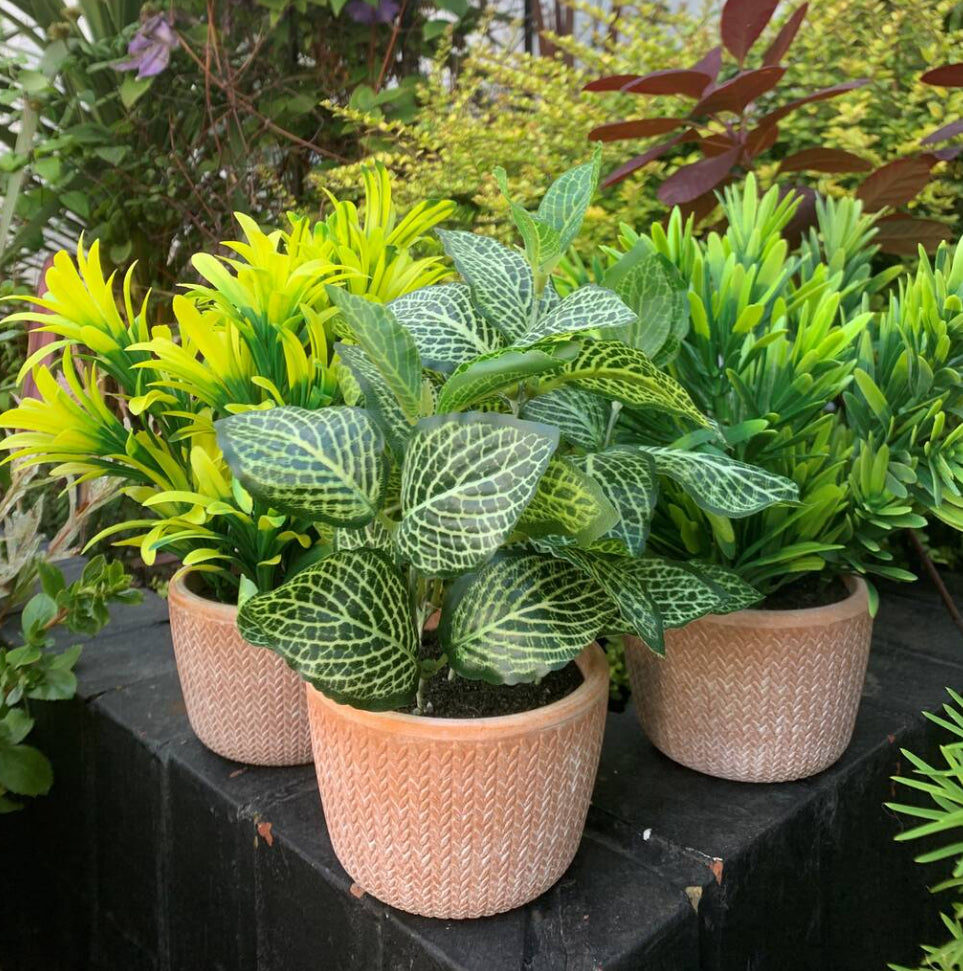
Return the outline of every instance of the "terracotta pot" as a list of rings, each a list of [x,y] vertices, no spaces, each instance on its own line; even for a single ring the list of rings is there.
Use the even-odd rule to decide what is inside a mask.
[[[608,665],[600,648],[593,643],[576,659],[585,681],[569,695],[545,707],[524,713],[479,719],[448,719],[362,711],[336,703],[308,685],[307,694],[318,780],[327,826],[335,852],[353,881],[379,900],[410,913],[450,919],[492,915],[520,906],[549,889],[567,869],[578,848],[596,776],[607,707]]]
[[[635,704],[647,736],[660,751],[681,764],[716,777],[749,782],[777,782],[805,778],[830,766],[842,755],[851,738],[866,671],[872,628],[866,584],[860,579],[846,579],[850,595],[836,604],[800,610],[746,610],[723,616],[707,616],[681,629],[666,632],[666,657],[657,657],[639,639],[626,638],[626,658]]]
[[[191,573],[181,570],[170,582],[168,592],[171,633],[179,678],[191,727],[202,743],[221,756],[244,763],[277,766],[301,764],[311,761],[310,731],[301,679],[278,655],[266,649],[250,645],[239,635],[236,624],[236,607],[206,599],[192,590]]]

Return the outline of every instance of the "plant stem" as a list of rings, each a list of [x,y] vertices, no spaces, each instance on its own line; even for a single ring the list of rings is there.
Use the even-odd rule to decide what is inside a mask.
[[[927,553],[915,530],[910,528],[905,530],[911,545],[924,568],[930,580],[936,588],[947,611],[956,627],[963,633],[963,618],[943,580],[936,566]]]

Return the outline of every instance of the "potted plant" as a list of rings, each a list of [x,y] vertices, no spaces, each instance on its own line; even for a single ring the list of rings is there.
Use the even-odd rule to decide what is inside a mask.
[[[690,392],[702,411],[715,420],[734,457],[794,481],[800,502],[732,515],[720,508],[713,495],[691,490],[692,459],[671,448],[647,449],[662,488],[649,539],[650,549],[666,556],[707,558],[732,570],[766,597],[761,608],[705,618],[668,634],[664,658],[630,637],[626,663],[643,726],[655,746],[680,763],[715,776],[768,783],[809,776],[836,761],[850,741],[865,674],[876,602],[871,576],[910,581],[913,575],[893,562],[893,535],[921,528],[933,516],[961,529],[960,367],[963,362],[963,250],[941,247],[932,266],[923,255],[918,272],[891,287],[900,267],[872,275],[874,218],[863,215],[858,200],[820,201],[816,224],[793,255],[784,236],[798,200],[771,190],[760,198],[751,175],[743,186],[726,189],[723,201],[728,228],[700,242],[676,209],[666,228],[656,226],[644,237],[627,230],[612,276],[639,262],[663,279],[666,296],[679,300],[664,342],[647,348]],[[630,415],[618,426],[625,442],[652,431],[651,423]],[[685,444],[710,456],[719,447],[702,431]],[[883,293],[882,310],[872,311],[870,299]]]
[[[324,284],[332,284],[387,301],[448,274],[440,256],[416,257],[411,251],[427,230],[451,213],[452,203],[421,204],[401,219],[393,208],[385,169],[379,166],[365,172],[366,208],[363,220],[352,203],[336,203],[329,217],[317,223],[295,217],[288,232],[262,232],[249,218],[238,216],[246,238],[226,244],[234,259],[197,254],[192,262],[203,280],[172,300],[176,326],[148,325],[148,305],[133,306],[128,271],[120,296],[101,268],[99,244],[78,248],[76,262],[60,252],[46,278],[48,291],[31,310],[11,315],[9,321],[37,321],[58,339],[29,358],[20,376],[33,372],[39,398],[27,398],[0,417],[1,426],[16,430],[2,444],[26,464],[53,464],[53,473],[84,481],[109,476],[122,481],[124,493],[144,507],[144,517],[110,526],[91,542],[121,532],[138,532],[120,543],[135,546],[149,566],[159,552],[172,553],[185,565],[169,586],[172,637],[188,715],[199,740],[221,755],[243,762],[279,765],[310,761],[310,742],[303,692],[296,677],[275,655],[245,642],[236,629],[237,595],[269,590],[325,551],[331,536],[304,517],[279,515],[252,496],[231,475],[217,446],[212,424],[220,417],[282,404],[318,409],[342,399],[331,349],[333,311]],[[59,369],[41,363],[50,353],[61,353]]]
[[[637,316],[614,291],[591,285],[559,298],[549,277],[577,231],[598,179],[597,159],[565,174],[548,190],[536,214],[508,201],[525,244],[525,256],[485,236],[453,231],[439,234],[465,282],[426,287],[383,307],[331,287],[345,337],[337,353],[358,386],[345,405],[316,410],[284,407],[226,417],[214,425],[226,460],[246,492],[273,509],[333,526],[335,550],[274,589],[244,600],[237,619],[246,639],[278,652],[306,681],[319,787],[332,844],[345,869],[362,888],[391,905],[426,916],[465,918],[501,912],[532,899],[557,881],[577,849],[593,785],[606,712],[608,667],[595,639],[600,633],[634,631],[658,642],[664,624],[678,624],[707,611],[739,609],[757,595],[726,568],[642,556],[652,508],[650,461],[636,449],[609,449],[608,435],[620,412],[642,410],[659,422],[691,431],[708,425],[682,387],[613,335],[637,324]],[[720,456],[715,470],[741,476],[751,504],[764,506],[795,490],[791,483]]]

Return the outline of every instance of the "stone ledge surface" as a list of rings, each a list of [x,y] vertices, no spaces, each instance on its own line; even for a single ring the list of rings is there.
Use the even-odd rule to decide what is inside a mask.
[[[174,669],[164,602],[150,593],[140,607],[123,609],[102,635],[88,643],[78,669],[82,689],[74,702],[38,706],[38,743],[53,757],[57,776],[53,793],[22,813],[0,819],[0,851],[6,876],[5,915],[0,925],[0,968],[7,971],[403,971],[811,971],[867,971],[914,958],[918,941],[939,938],[938,907],[925,889],[935,875],[912,863],[913,850],[891,842],[903,823],[881,805],[893,795],[890,775],[902,770],[900,746],[933,755],[939,740],[918,712],[940,706],[945,685],[963,688],[963,640],[922,582],[912,591],[885,591],[854,741],[838,765],[803,783],[757,786],[710,779],[670,762],[647,742],[632,712],[609,715],[601,766],[584,839],[571,869],[553,889],[525,908],[493,918],[464,922],[428,920],[394,910],[352,888],[328,841],[312,768],[268,769],[239,766],[205,750],[189,730]]]

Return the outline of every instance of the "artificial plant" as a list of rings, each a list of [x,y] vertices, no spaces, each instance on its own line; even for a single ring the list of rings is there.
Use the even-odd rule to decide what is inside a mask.
[[[79,244],[76,263],[61,251],[47,275],[45,297],[27,300],[37,308],[11,315],[7,321],[35,321],[58,339],[29,358],[21,374],[33,373],[39,393],[0,416],[0,426],[17,430],[1,444],[26,464],[52,464],[55,476],[75,476],[80,482],[105,476],[119,479],[126,494],[144,506],[144,518],[116,524],[96,538],[138,529],[142,532],[120,542],[137,547],[148,565],[162,549],[202,571],[219,599],[234,600],[241,577],[261,591],[277,584],[294,563],[316,555],[322,539],[306,520],[272,514],[233,480],[216,444],[212,423],[223,416],[279,404],[318,408],[340,399],[336,362],[332,359],[332,306],[325,285],[335,283],[384,301],[444,277],[448,271],[439,256],[413,256],[412,247],[452,209],[449,203],[424,203],[402,217],[395,211],[385,170],[379,166],[366,173],[366,203],[363,217],[352,203],[337,203],[328,217],[317,224],[295,217],[288,231],[263,232],[250,218],[239,216],[246,239],[226,244],[237,258],[197,254],[192,262],[203,280],[172,301],[175,324],[148,325],[148,300],[136,306],[131,295],[131,270],[125,275],[120,295],[102,269],[97,241],[86,254]],[[40,362],[59,351],[60,368]]]
[[[659,466],[664,496],[654,517],[650,546],[665,555],[705,557],[726,565],[766,594],[807,572],[821,579],[852,573],[906,580],[914,577],[894,563],[890,540],[899,530],[921,528],[933,516],[963,529],[959,369],[963,360],[963,249],[942,245],[931,263],[924,255],[913,277],[897,267],[874,274],[874,217],[863,213],[858,199],[819,202],[816,223],[794,252],[784,235],[798,201],[773,188],[760,197],[753,178],[726,189],[722,200],[728,227],[701,240],[679,210],[642,236],[623,226],[622,249],[606,251],[594,267],[602,280],[613,280],[638,263],[661,281],[669,319],[661,344],[645,346],[689,391],[698,407],[715,420],[734,457],[792,480],[799,489],[799,506],[775,506],[738,520],[687,496],[679,471],[666,462]],[[659,432],[644,415],[624,416],[615,432],[625,441]],[[714,453],[719,446],[705,430],[686,437],[688,447]]]
[[[634,632],[661,651],[664,627],[679,626],[702,614],[740,609],[760,595],[731,572],[709,563],[644,555],[656,493],[655,454],[686,465],[685,488],[699,500],[737,517],[797,496],[791,482],[717,454],[698,455],[680,449],[612,446],[613,431],[624,413],[646,414],[670,436],[701,429],[711,438],[716,433],[682,387],[621,337],[658,328],[660,294],[642,267],[629,268],[619,286],[652,312],[641,316],[611,289],[588,284],[560,299],[551,275],[577,233],[596,186],[600,158],[565,173],[550,187],[534,214],[508,198],[509,211],[524,244],[524,254],[483,235],[454,231],[438,233],[464,281],[423,288],[383,306],[331,287],[330,295],[341,314],[345,337],[337,352],[358,386],[348,404],[319,410],[276,408],[223,418],[215,426],[228,463],[245,490],[273,510],[333,526],[335,550],[276,589],[244,600],[237,621],[247,641],[276,650],[311,683],[338,701],[376,710],[422,702],[423,683],[447,663],[456,675],[498,683],[531,681],[572,661],[599,633]],[[421,629],[439,608],[441,658],[420,655]]]
[[[952,841],[915,857],[917,863],[930,864],[953,860],[953,867],[950,876],[933,887],[932,892],[954,891],[955,897],[950,913],[940,916],[951,937],[943,945],[924,945],[921,965],[914,971],[960,971],[963,967],[963,902],[960,898],[963,887],[963,859],[959,837],[963,819],[963,697],[948,687],[951,702],[944,703],[943,714],[923,712],[924,716],[949,734],[949,740],[940,747],[942,765],[931,765],[919,756],[905,749],[900,750],[912,767],[912,776],[894,777],[894,781],[927,797],[928,805],[913,805],[894,802],[885,803],[888,808],[918,822],[911,829],[901,832],[895,839],[903,841],[934,837]],[[890,964],[891,971],[912,971],[902,965]]]

